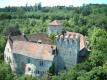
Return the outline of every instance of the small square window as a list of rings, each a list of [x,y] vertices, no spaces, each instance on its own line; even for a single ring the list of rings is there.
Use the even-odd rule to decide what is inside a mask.
[[[43,61],[40,61],[40,66],[43,66]]]
[[[30,59],[28,57],[27,62],[30,63]]]
[[[36,69],[36,73],[39,74],[41,72],[37,70]]]

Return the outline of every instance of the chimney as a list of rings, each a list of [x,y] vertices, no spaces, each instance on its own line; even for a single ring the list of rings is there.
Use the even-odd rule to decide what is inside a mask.
[[[42,40],[38,40],[37,42],[41,44],[42,42]]]
[[[29,41],[27,37],[23,31],[21,34],[26,40],[27,41]]]
[[[26,33],[22,32],[22,36],[25,36],[25,34]]]

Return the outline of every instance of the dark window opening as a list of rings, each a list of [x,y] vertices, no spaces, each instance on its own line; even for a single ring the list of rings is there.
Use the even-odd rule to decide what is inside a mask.
[[[66,67],[64,67],[64,70],[66,70]]]
[[[40,66],[43,66],[43,61],[40,61]]]
[[[55,50],[53,50],[52,54],[54,55],[55,54]]]
[[[39,74],[40,73],[37,69],[36,73]]]
[[[27,62],[30,63],[30,59],[28,57]]]
[[[28,67],[28,71],[31,71],[31,68]]]

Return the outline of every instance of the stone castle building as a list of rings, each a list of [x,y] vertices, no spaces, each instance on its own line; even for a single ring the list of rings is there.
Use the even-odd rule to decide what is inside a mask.
[[[7,43],[4,52],[4,58],[6,63],[10,64],[12,71],[18,74],[23,74],[35,76],[41,76],[48,73],[48,72],[50,68],[54,63],[55,67],[55,72],[57,73],[63,70],[67,70],[71,68],[75,65],[83,60],[86,55],[87,49],[86,41],[84,36],[81,34],[73,32],[63,32],[63,25],[62,27],[60,21],[56,20],[55,20],[49,24],[48,29],[48,35],[43,33],[41,33],[30,35],[26,35],[12,36],[8,37]],[[56,36],[56,45],[53,45],[48,37],[51,34],[55,34]]]

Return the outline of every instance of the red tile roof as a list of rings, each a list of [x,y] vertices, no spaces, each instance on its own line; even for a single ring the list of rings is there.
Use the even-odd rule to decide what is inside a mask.
[[[37,59],[48,60],[53,60],[54,55],[52,55],[52,50],[51,46],[54,46],[55,48],[55,45],[42,44],[30,42],[24,41],[14,41],[13,44],[13,50],[12,48],[13,53],[17,54],[21,54],[27,56]]]
[[[48,37],[48,35],[44,33],[37,33],[39,34],[35,34],[27,35],[27,37],[28,41],[33,42],[35,42],[38,43],[36,42],[41,41],[41,43],[46,44],[52,44]]]
[[[12,36],[8,37],[9,42],[12,49],[13,42],[16,41],[27,41],[25,37],[22,35],[18,35],[16,36]]]
[[[58,26],[61,25],[60,21],[59,20],[55,20],[53,21],[48,25]]]

